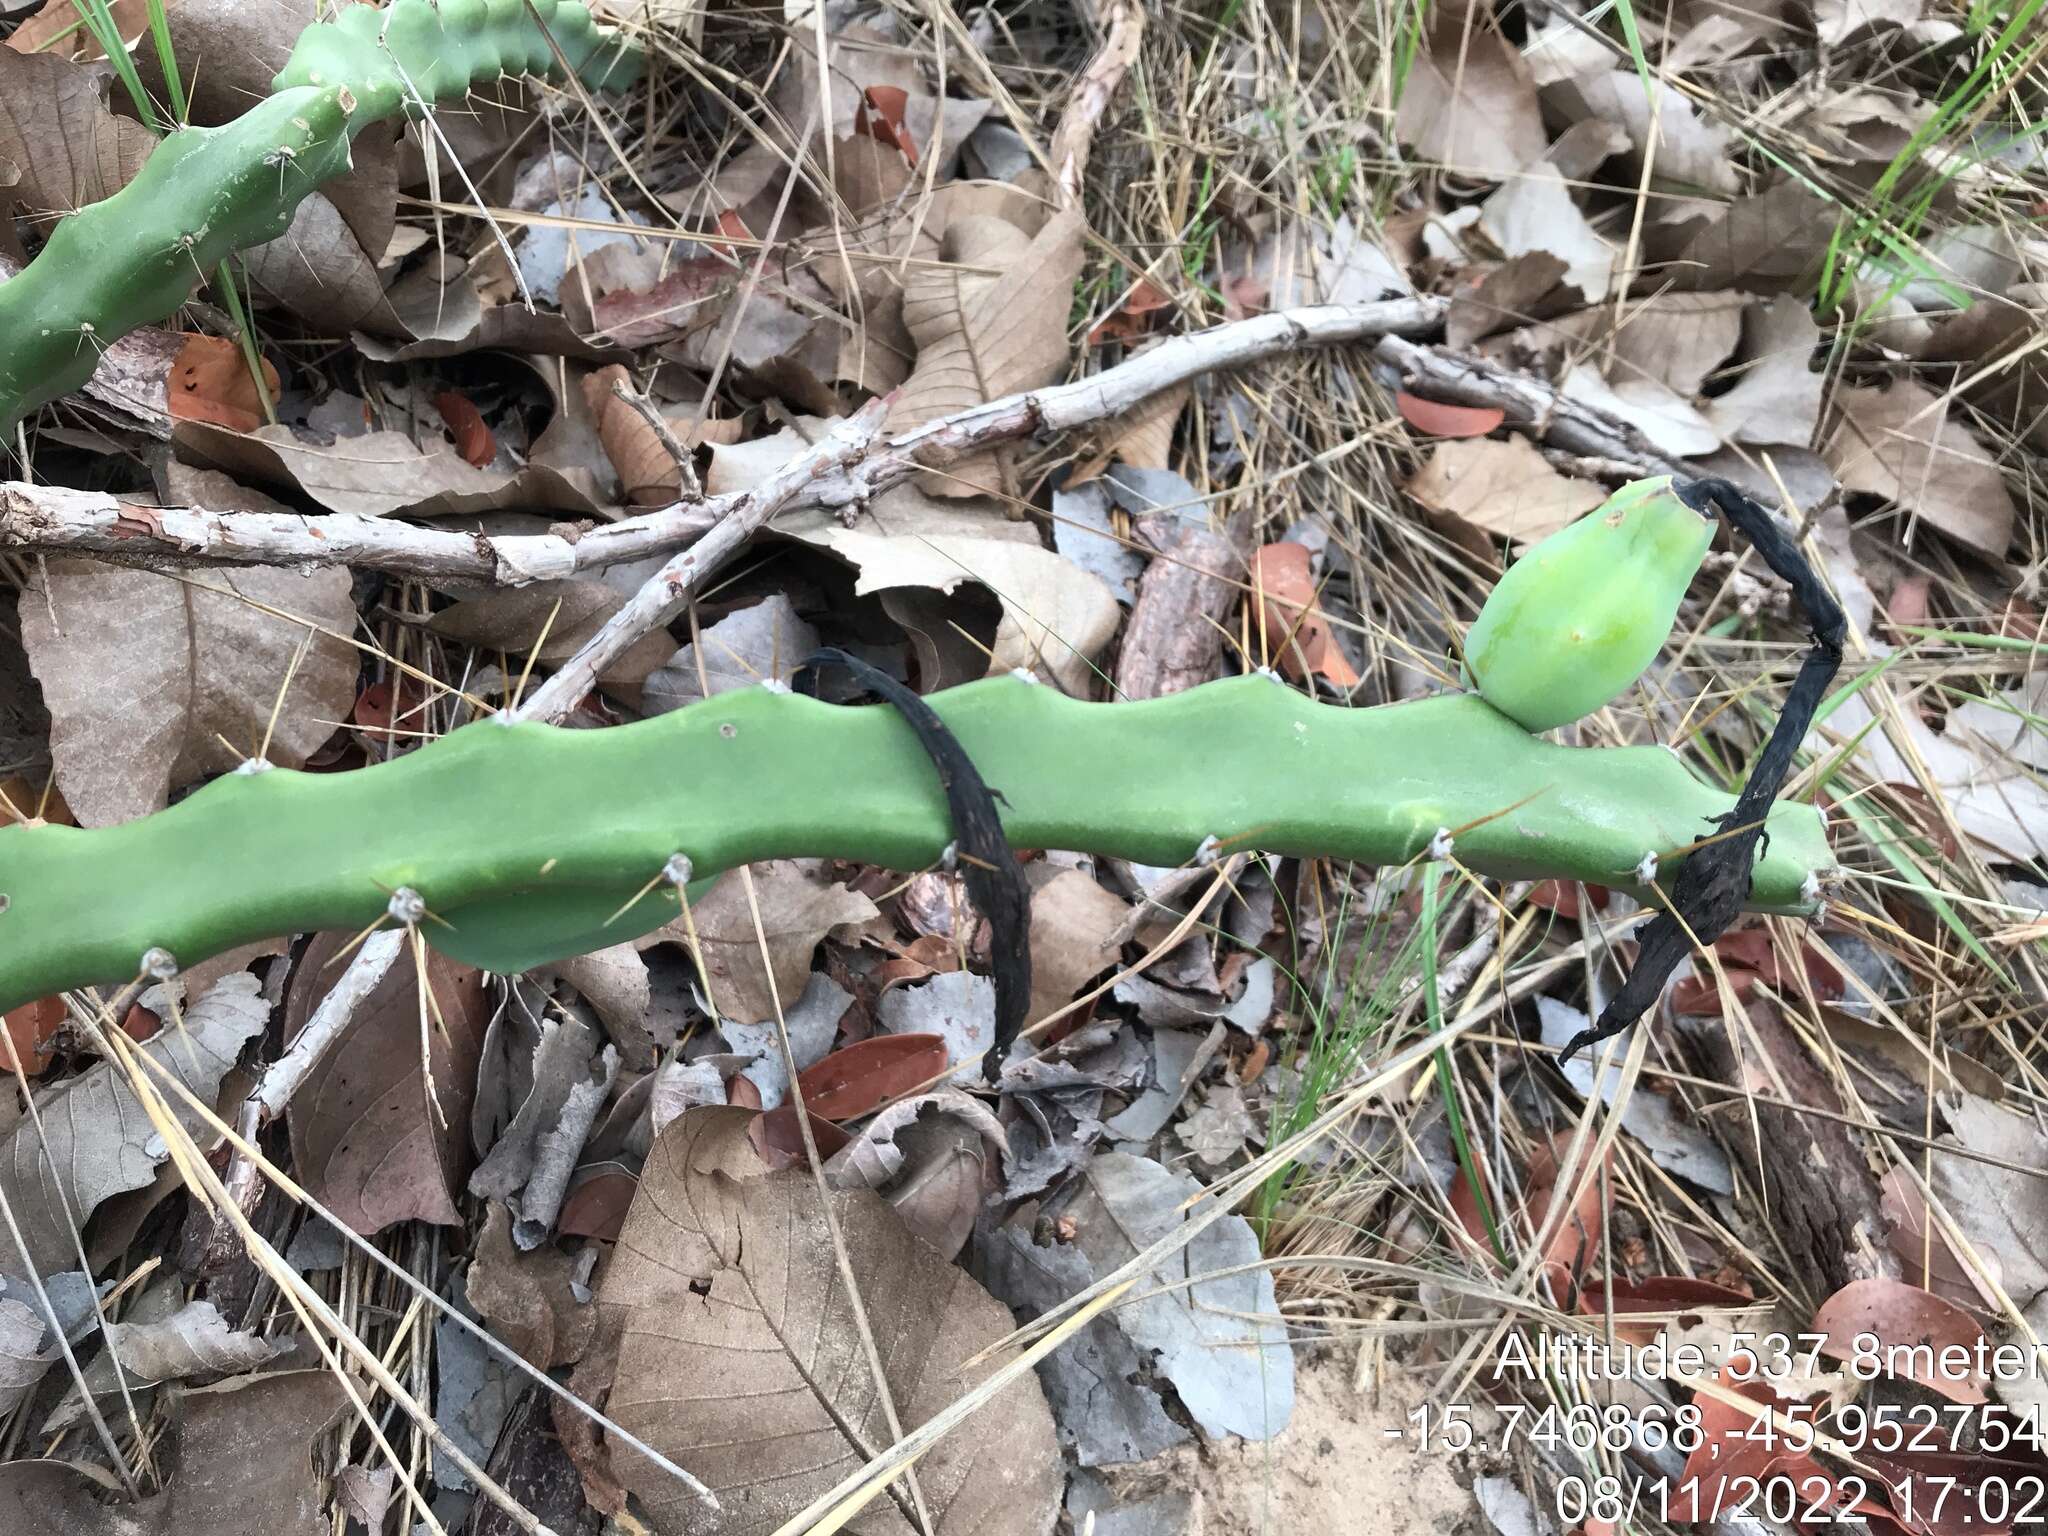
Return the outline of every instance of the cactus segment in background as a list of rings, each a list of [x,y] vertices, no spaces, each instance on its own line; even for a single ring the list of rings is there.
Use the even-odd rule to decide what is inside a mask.
[[[947,800],[913,731],[893,709],[835,706],[763,687],[727,693],[639,723],[592,731],[479,721],[392,762],[343,773],[253,772],[219,778],[173,808],[116,828],[0,827],[0,1009],[73,987],[133,979],[146,951],[161,948],[183,967],[248,941],[314,929],[362,929],[400,887],[416,891],[433,914],[420,930],[437,949],[503,973],[636,937],[676,914],[674,891],[657,878],[677,853],[697,878],[772,856],[823,856],[910,870],[934,864],[952,836]],[[1576,749],[1538,739],[1475,695],[1457,694],[1363,710],[1326,705],[1252,675],[1149,701],[1088,704],[1009,676],[933,694],[929,702],[1003,800],[1004,830],[1014,847],[1074,849],[1167,866],[1219,847],[1392,863],[1446,853],[1479,872],[1506,878],[1554,876],[1635,889],[1652,853],[1660,882],[1682,870],[1688,846],[1734,805],[1662,748]],[[1814,807],[1778,803],[1748,901],[1762,910],[1809,911],[1834,864]]]
[[[1668,476],[1630,483],[1589,514],[1531,547],[1505,572],[1466,637],[1465,662],[1470,680],[1488,702],[1530,731],[1542,731],[1577,720],[1619,697],[1644,672],[1670,634],[1680,603],[1711,542],[1716,523],[1679,499]]]
[[[0,435],[33,410],[85,384],[103,348],[138,327],[167,319],[226,256],[283,235],[304,196],[351,167],[349,142],[365,125],[515,74],[562,78],[555,47],[587,87],[619,90],[638,77],[641,57],[569,0],[409,0],[382,7],[345,6],[336,21],[307,27],[269,96],[235,121],[215,128],[188,128],[165,137],[126,188],[59,221],[38,257],[0,289]]]

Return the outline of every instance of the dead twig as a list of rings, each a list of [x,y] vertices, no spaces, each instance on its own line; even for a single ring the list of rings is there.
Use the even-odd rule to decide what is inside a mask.
[[[491,536],[347,514],[305,515],[140,507],[104,494],[8,480],[0,483],[0,552],[94,552],[137,564],[344,565],[421,578],[513,586],[570,576],[687,547],[758,498],[759,489],[682,502],[600,527],[535,535]],[[1447,303],[1432,297],[1367,304],[1314,306],[1283,311],[1178,337],[1091,377],[978,405],[882,440],[863,465],[861,485],[821,474],[787,504],[793,508],[844,505],[997,444],[1099,422],[1205,373],[1250,366],[1304,348],[1331,347],[1394,334],[1422,334],[1440,326]]]

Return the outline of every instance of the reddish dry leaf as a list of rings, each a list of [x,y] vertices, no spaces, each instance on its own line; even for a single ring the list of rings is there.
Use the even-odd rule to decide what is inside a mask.
[[[638,1185],[638,1177],[622,1170],[605,1170],[576,1184],[564,1201],[557,1223],[561,1234],[611,1241],[615,1240]]]
[[[909,96],[903,88],[886,85],[871,85],[864,90],[862,100],[856,106],[853,132],[900,151],[909,167],[915,169],[918,163],[918,153],[912,136],[905,125]]]
[[[0,1046],[0,1066],[10,1078],[18,1062],[23,1072],[32,1077],[40,1074],[49,1064],[52,1048],[47,1044],[66,1017],[67,1011],[61,997],[53,997],[26,1004],[0,1017],[7,1043]]]
[[[747,1127],[746,1137],[765,1166],[772,1172],[807,1164],[808,1155],[794,1105],[787,1104],[755,1115]],[[835,1155],[851,1142],[851,1136],[831,1122],[807,1112],[811,1133],[821,1164]]]
[[[169,370],[165,388],[169,413],[175,419],[213,423],[240,432],[254,432],[265,424],[267,416],[240,346],[231,339],[195,334],[186,336]],[[263,360],[264,385],[272,401],[277,398],[281,380],[275,368]]]
[[[495,438],[476,405],[465,395],[456,390],[445,390],[436,394],[433,403],[454,440],[458,454],[475,468],[487,468],[495,459],[498,453]]]
[[[859,1118],[945,1072],[948,1060],[944,1040],[935,1034],[906,1033],[874,1036],[831,1053],[800,1073],[797,1080],[803,1103],[814,1116],[831,1122]]]
[[[1735,998],[1747,1001],[1760,981],[1775,992],[1797,995],[1809,984],[1820,1001],[1836,1001],[1842,997],[1846,985],[1840,972],[1800,939],[1806,978],[1804,984],[1787,972],[1768,928],[1751,928],[1725,934],[1713,945]],[[1696,974],[1679,983],[1672,993],[1675,1012],[1691,1015],[1717,1015],[1722,1012],[1723,996],[1712,975]]]
[[[1589,1139],[1574,1173],[1575,1186],[1573,1207],[1561,1218],[1543,1250],[1543,1267],[1557,1295],[1563,1298],[1590,1271],[1598,1254],[1600,1238],[1600,1189],[1605,1169],[1589,1167],[1586,1158],[1592,1147]],[[1559,1130],[1548,1146],[1539,1146],[1531,1157],[1526,1177],[1531,1226],[1540,1232],[1548,1222],[1558,1194],[1556,1186],[1574,1133]]]
[[[373,735],[418,733],[426,727],[426,720],[422,710],[428,690],[425,682],[403,675],[394,679],[372,683],[361,690],[350,719],[356,727]]]
[[[1568,920],[1578,920],[1583,913],[1582,890],[1597,910],[1604,910],[1612,893],[1604,885],[1551,880],[1543,880],[1532,886],[1528,898],[1531,904],[1551,911]]]
[[[1732,1509],[1751,1487],[1775,1478],[1792,1478],[1802,1506],[1835,1502],[1838,1486],[1828,1471],[1797,1447],[1805,1432],[1774,1429],[1770,1420],[1760,1416],[1766,1408],[1803,1423],[1813,1419],[1814,1407],[1778,1396],[1763,1382],[1737,1379],[1725,1366],[1712,1379],[1721,1386],[1759,1406],[1753,1413],[1703,1391],[1696,1394],[1692,1405],[1699,1411],[1699,1443],[1689,1454],[1668,1508],[1674,1525],[1712,1519],[1720,1510]]]
[[[1429,436],[1444,438],[1482,437],[1500,427],[1506,418],[1501,408],[1461,406],[1424,399],[1404,391],[1398,391],[1395,398],[1396,407],[1403,419],[1418,431]]]
[[[1129,342],[1147,333],[1153,325],[1155,316],[1171,306],[1170,296],[1148,279],[1140,278],[1125,301],[1091,330],[1088,340],[1090,345],[1098,345],[1110,340]]]
[[[1927,1290],[1882,1276],[1851,1282],[1822,1303],[1813,1318],[1811,1329],[1829,1336],[1820,1351],[1834,1360],[1851,1360],[1863,1354],[1855,1341],[1868,1334],[1876,1339],[1884,1364],[1904,1367],[1888,1374],[1900,1375],[1955,1402],[1972,1405],[1987,1402],[1980,1355],[1986,1341],[1982,1328],[1967,1312]]]
[[[1633,1281],[1619,1275],[1606,1277],[1591,1275],[1578,1295],[1578,1311],[1593,1318],[1614,1314],[1616,1335],[1631,1343],[1647,1345],[1665,1328],[1665,1323],[1633,1325],[1621,1320],[1641,1313],[1665,1315],[1714,1309],[1745,1308],[1753,1304],[1752,1294],[1704,1280],[1677,1276],[1652,1276]]]
[[[1355,687],[1361,679],[1337,644],[1320,603],[1311,574],[1311,552],[1298,542],[1282,541],[1264,546],[1254,558],[1251,579],[1262,600],[1261,628],[1265,654],[1276,659],[1283,672],[1296,682],[1304,681],[1309,673],[1319,674],[1341,690]]]

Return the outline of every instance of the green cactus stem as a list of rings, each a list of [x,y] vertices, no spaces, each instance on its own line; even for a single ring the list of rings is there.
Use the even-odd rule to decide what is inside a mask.
[[[431,914],[421,929],[436,949],[502,973],[635,937],[675,915],[675,893],[659,876],[691,879],[771,857],[823,856],[912,870],[937,861],[951,836],[946,799],[913,732],[892,709],[834,706],[765,686],[717,696],[642,722],[596,731],[479,721],[392,762],[334,775],[275,770],[230,774],[159,814],[103,830],[17,825],[0,831],[0,1009],[73,987],[130,980],[153,949],[184,967],[237,945],[310,929],[361,929],[385,912],[394,892],[415,892]],[[1536,738],[1473,694],[1361,709],[1321,704],[1257,675],[1150,701],[1089,704],[1010,676],[944,690],[929,701],[1004,800],[1004,830],[1015,847],[1074,849],[1162,865],[1245,848],[1391,864],[1436,854],[1496,877],[1571,877],[1630,889],[1675,875],[1689,845],[1734,805],[1663,748],[1574,749]],[[1833,866],[1817,811],[1788,801],[1770,811],[1768,848],[1755,866],[1751,906],[1789,912],[1811,911]]]
[[[590,89],[620,89],[637,78],[642,60],[572,0],[395,0],[383,9],[346,5],[336,21],[307,27],[274,84],[275,93],[226,126],[184,129],[165,137],[126,188],[58,222],[42,252],[0,290],[0,437],[36,408],[83,385],[98,364],[101,349],[134,329],[169,318],[188,299],[195,283],[227,256],[284,234],[299,203],[320,184],[351,169],[350,140],[366,125],[516,74],[560,79],[562,59]]]

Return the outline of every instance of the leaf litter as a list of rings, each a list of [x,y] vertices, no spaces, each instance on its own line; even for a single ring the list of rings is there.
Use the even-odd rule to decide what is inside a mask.
[[[1172,876],[1049,852],[1030,858],[1034,1036],[985,1094],[972,1066],[995,1028],[986,931],[943,876],[823,864],[755,867],[765,945],[734,877],[657,933],[508,980],[429,961],[430,1007],[404,955],[261,1145],[332,1213],[489,1331],[494,1352],[306,1218],[285,1242],[467,1451],[558,1529],[716,1530],[783,1518],[985,1378],[1006,1384],[854,1527],[1021,1531],[1340,1523],[1365,1506],[1428,1529],[1548,1508],[1559,1465],[1491,1462],[1473,1492],[1381,1458],[1377,1431],[1535,1329],[1518,1314],[1482,1348],[1449,1331],[1478,1285],[1646,1336],[1676,1308],[1721,1349],[1744,1305],[1795,1328],[2025,1343],[2045,1326],[2032,1098],[2040,972],[2040,544],[2042,165],[2024,154],[2020,83],[1947,107],[2004,44],[1915,4],[1645,12],[1646,81],[1619,20],[1438,7],[1382,50],[1368,18],[1297,7],[1289,45],[1122,3],[948,22],[837,10],[792,26],[687,6],[629,7],[667,69],[702,48],[732,97],[675,117],[535,91],[437,115],[480,196],[419,135],[378,138],[243,270],[262,389],[222,295],[108,349],[92,386],[33,425],[19,483],[114,490],[138,530],[180,505],[563,539],[760,483],[872,392],[898,431],[1137,357],[1219,320],[1418,293],[1447,301],[1426,365],[1321,351],[1175,387],[1084,429],[926,461],[911,484],[778,517],[690,608],[604,670],[569,720],[596,727],[787,676],[821,644],[849,648],[922,691],[1023,667],[1079,697],[1150,697],[1270,663],[1296,686],[1371,703],[1440,690],[1491,573],[1659,457],[1706,465],[1804,513],[1862,643],[1806,767],[1853,883],[1810,944],[1789,919],[1758,919],[1697,960],[1635,1068],[1550,1057],[1603,996],[1632,905],[1613,893],[1461,888],[1434,913],[1439,999],[1424,1009],[1412,881],[1282,860],[1212,909]],[[165,1448],[131,1518],[140,1531],[413,1528],[412,1478],[452,1528],[512,1528],[453,1461],[387,1464],[258,1272],[181,1178],[217,1135],[180,1108],[174,1147],[62,999],[8,1018],[38,1114],[4,1095],[5,1192],[58,1317],[0,1254],[0,1408],[58,1459],[0,1464],[0,1494],[55,1531],[98,1529],[117,1482],[88,1401],[124,1453]],[[507,586],[308,568],[118,566],[55,554],[0,561],[0,820],[126,821],[253,757],[323,771],[401,755],[563,665],[652,566]],[[60,213],[132,176],[151,134],[49,5],[0,49],[0,256],[18,262]],[[1795,635],[1770,584],[1717,551],[1641,695],[1576,728],[1585,744],[1662,742],[1719,775],[1753,749]],[[329,935],[240,957],[129,1015],[147,1050],[228,1117],[346,964]],[[195,122],[236,116],[312,12],[178,0],[165,13]],[[746,1498],[711,1516],[640,1449],[531,1390],[506,1353],[559,1373],[653,1448]],[[1172,1255],[1030,1372],[1007,1339],[1133,1263],[1155,1236]],[[1145,75],[1145,107],[1118,85],[1069,183],[1052,157],[1097,37]],[[1427,1018],[1475,1030],[1334,1124],[1321,1117]],[[1637,1380],[1650,1402],[1700,1406],[1724,1450],[1748,1417],[1694,1382]],[[1843,1117],[1847,1160],[1806,1156],[1785,1098]],[[1867,1393],[1990,1394],[2023,1407],[2038,1391],[1899,1372]],[[1610,455],[1563,450],[1542,425],[1557,412],[1604,424]],[[1233,1213],[1175,1247],[1203,1186],[1229,1184]],[[291,1220],[275,1186],[250,1198],[261,1224]],[[2006,1464],[1957,1452],[1973,1488]],[[873,1333],[896,1423],[858,1339]],[[1780,1406],[1831,1413],[1833,1385]]]

